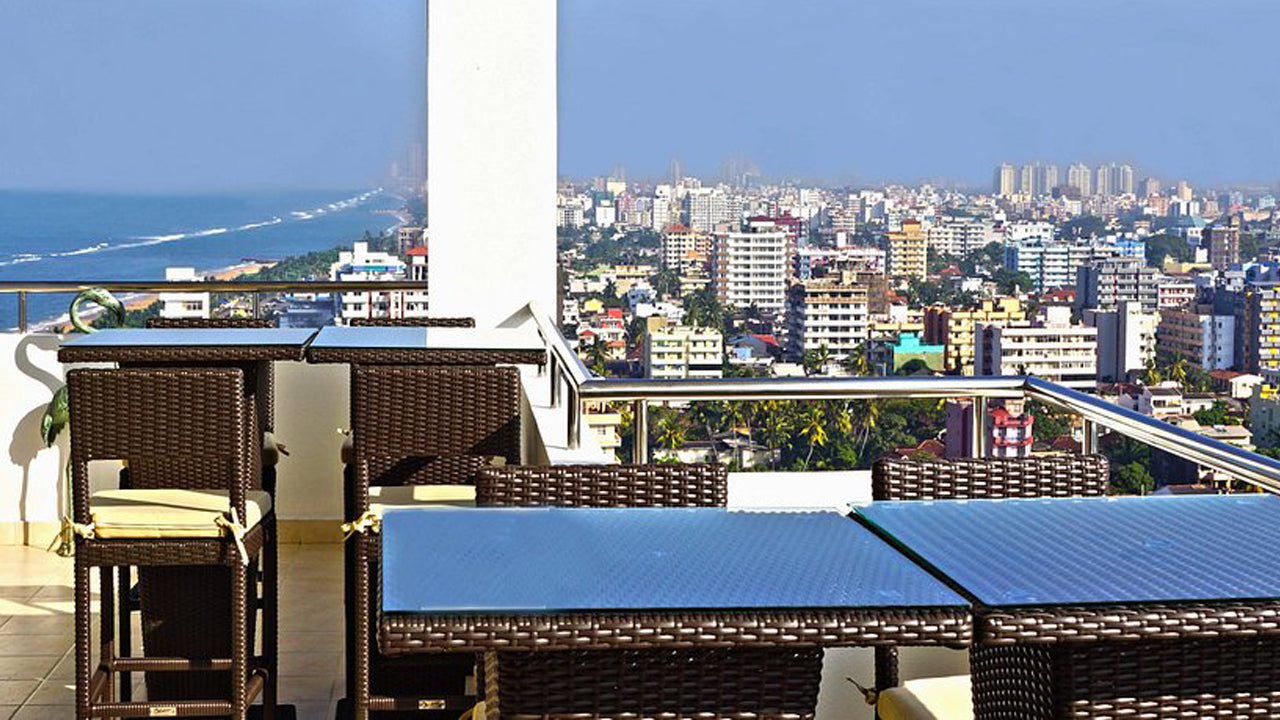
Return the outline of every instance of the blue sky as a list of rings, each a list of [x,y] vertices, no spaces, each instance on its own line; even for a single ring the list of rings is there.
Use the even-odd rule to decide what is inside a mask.
[[[664,174],[674,156],[688,172],[715,173],[728,156],[749,157],[767,174],[874,180],[941,178],[986,184],[996,162],[1122,160],[1157,176],[1213,183],[1280,180],[1280,93],[1276,92],[1280,55],[1275,39],[1280,3],[1264,0],[732,0],[560,0],[560,172],[577,176],[603,174],[622,164],[632,177]]]
[[[391,161],[404,152],[411,136],[424,134],[426,29],[424,0],[0,0],[0,188],[66,188],[127,191],[195,191],[256,187],[317,188],[366,186],[383,178]]]
[[[715,174],[728,157],[750,158],[768,175],[871,181],[941,179],[984,184],[998,161],[1130,161],[1143,173],[1206,184],[1280,180],[1280,94],[1275,91],[1280,61],[1274,38],[1280,3],[1270,0],[560,0],[560,170],[581,177],[625,166],[632,177],[665,174],[673,157],[690,173]],[[0,187],[173,191],[278,187],[351,187],[376,182],[423,127],[425,115],[425,0],[0,0]]]

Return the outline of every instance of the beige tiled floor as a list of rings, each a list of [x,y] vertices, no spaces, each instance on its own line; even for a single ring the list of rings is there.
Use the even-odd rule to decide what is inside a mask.
[[[74,699],[72,575],[70,561],[36,548],[0,546],[0,719],[31,720],[72,718]],[[342,694],[342,557],[340,547],[327,545],[290,545],[281,547],[281,605],[290,609],[281,618],[280,647],[281,701],[297,705],[299,718],[331,718],[333,706]]]

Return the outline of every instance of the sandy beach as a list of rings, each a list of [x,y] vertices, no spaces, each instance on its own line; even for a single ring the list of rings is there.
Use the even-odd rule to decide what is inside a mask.
[[[265,268],[271,267],[274,263],[244,263],[202,273],[209,280],[229,281],[247,275],[255,274]],[[130,293],[119,298],[127,311],[137,311],[144,310],[159,300],[159,293]],[[62,333],[71,331],[69,315],[65,313],[57,318],[36,323],[31,326],[32,332],[55,332]],[[97,318],[104,310],[96,305],[82,306],[81,318],[89,320]]]

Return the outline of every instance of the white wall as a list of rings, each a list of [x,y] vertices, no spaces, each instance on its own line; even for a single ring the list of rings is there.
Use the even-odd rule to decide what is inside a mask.
[[[11,529],[21,522],[56,523],[61,517],[62,468],[67,460],[69,431],[64,431],[54,448],[44,448],[40,431],[42,416],[56,389],[64,384],[64,369],[55,356],[60,339],[53,335],[0,333],[0,417],[0,441],[4,444],[0,457],[0,523]],[[0,544],[15,540],[20,538],[0,539]]]
[[[556,0],[447,0],[429,3],[428,118],[428,223],[430,230],[430,314],[474,316],[481,327],[494,327],[532,300],[549,311],[555,307],[557,128]]]

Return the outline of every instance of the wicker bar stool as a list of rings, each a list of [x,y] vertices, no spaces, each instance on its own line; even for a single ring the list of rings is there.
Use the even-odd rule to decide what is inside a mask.
[[[477,327],[474,318],[466,317],[416,317],[414,318],[353,318],[348,321],[348,325],[352,327],[438,327],[461,328],[472,328]]]
[[[948,460],[881,459],[873,466],[872,493],[874,500],[932,500],[1105,496],[1108,487],[1109,465],[1105,457],[1098,455],[1052,455],[1032,458],[971,458]],[[887,720],[926,720],[931,718],[954,717],[958,705],[968,703],[967,716],[972,717],[972,690],[970,676],[931,678],[899,684],[897,648],[878,647],[874,650],[878,716]],[[970,655],[976,662],[980,652],[974,649]]]
[[[672,717],[761,718],[765,717],[812,718],[815,712],[823,658],[822,648],[739,648],[719,649],[566,650],[550,652],[491,651],[485,654],[485,708],[488,718],[567,720],[575,718],[647,718]],[[633,466],[602,465],[482,468],[477,475],[476,502],[478,506],[657,507],[724,507],[727,501],[727,470],[713,463]]]
[[[75,535],[76,717],[216,716],[246,719],[250,703],[261,694],[264,718],[276,717],[277,565],[274,512],[269,494],[252,488],[253,414],[246,406],[243,372],[236,368],[165,368],[161,369],[73,370],[68,373],[70,412],[73,517],[66,529]],[[113,567],[139,567],[146,656],[118,656],[115,649]],[[100,460],[125,461],[131,469],[130,488],[89,493],[89,463]],[[91,660],[90,572],[100,567],[101,599],[100,655],[96,669]],[[148,702],[116,701],[115,676],[128,672],[147,672]],[[251,579],[251,561],[261,555],[264,562],[262,655],[254,654],[258,586]]]
[[[521,456],[520,391],[519,371],[513,367],[475,366],[353,365],[351,369],[351,452],[346,473],[346,525],[347,699],[340,708],[363,720],[372,711],[423,711],[441,709],[438,698],[453,698],[446,705],[470,706],[466,681],[476,672],[474,653],[387,657],[379,654],[374,639],[381,546],[377,523],[385,506],[421,504],[473,505],[475,473],[487,464],[518,464]]]

